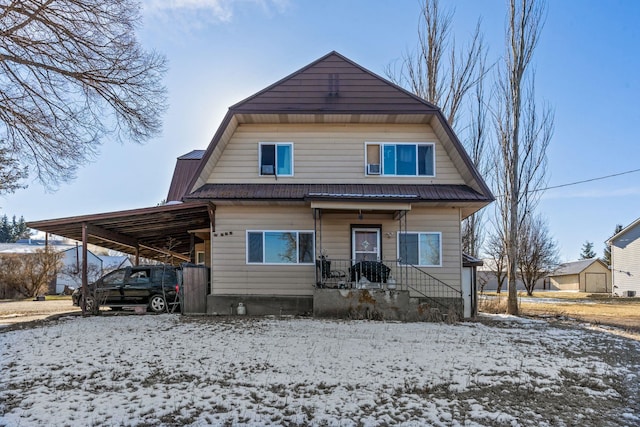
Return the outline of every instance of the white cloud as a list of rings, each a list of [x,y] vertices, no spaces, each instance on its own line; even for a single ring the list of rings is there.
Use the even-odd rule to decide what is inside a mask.
[[[234,9],[241,5],[258,6],[267,14],[276,13],[280,13],[287,9],[289,0],[143,0],[143,12],[148,16],[164,18],[171,18],[171,22],[188,22],[191,27],[195,26],[198,27],[205,23],[218,23],[229,22],[233,19],[234,13]]]

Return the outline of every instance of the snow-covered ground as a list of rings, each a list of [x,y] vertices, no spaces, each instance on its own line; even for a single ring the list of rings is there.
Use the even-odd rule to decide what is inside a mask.
[[[520,426],[639,426],[640,342],[601,331],[506,317],[490,325],[479,323],[444,324],[290,319],[193,318],[176,315],[69,317],[32,329],[0,332],[0,425],[23,426],[287,425],[370,426],[402,425],[411,426]]]

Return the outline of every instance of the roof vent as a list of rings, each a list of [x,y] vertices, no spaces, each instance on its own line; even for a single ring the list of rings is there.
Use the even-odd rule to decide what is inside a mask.
[[[339,95],[339,74],[337,73],[330,73],[328,76],[328,96],[331,97],[338,97]]]

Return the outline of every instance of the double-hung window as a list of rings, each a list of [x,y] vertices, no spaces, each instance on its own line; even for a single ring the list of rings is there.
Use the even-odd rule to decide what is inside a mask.
[[[398,256],[402,264],[429,267],[438,267],[442,265],[442,257],[441,232],[407,232],[398,234]]]
[[[293,143],[283,143],[261,142],[259,145],[259,175],[293,176]]]
[[[247,231],[247,264],[312,264],[314,260],[314,235],[312,231],[281,231]]]
[[[367,173],[372,175],[371,170],[379,170],[370,166],[381,163],[380,171],[382,175],[391,176],[435,176],[435,145],[432,143],[371,143],[367,145]]]

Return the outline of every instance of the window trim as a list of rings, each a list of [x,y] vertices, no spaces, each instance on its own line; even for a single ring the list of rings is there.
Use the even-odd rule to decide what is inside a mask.
[[[299,239],[300,233],[311,234],[312,238],[311,244],[315,251],[315,232],[312,230],[279,230],[263,229],[261,230],[246,230],[245,241],[245,261],[247,265],[264,265],[287,266],[314,265],[315,263],[313,259],[309,263],[299,262],[299,247],[300,243]],[[265,251],[266,247],[264,239],[265,239],[265,233],[296,233],[296,263],[272,263],[264,262],[265,258]],[[249,262],[249,233],[262,233],[262,262]]]
[[[206,263],[205,255],[206,257],[205,251],[196,251],[196,258],[195,256],[196,265],[205,265]],[[202,255],[202,261],[199,260],[199,256]]]
[[[436,231],[410,231],[402,232],[398,231],[396,240],[397,244],[397,259],[399,259],[399,265],[411,265],[406,263],[401,259],[400,236],[402,234],[407,234],[418,235],[418,261],[419,263],[421,258],[420,249],[420,242],[419,244],[420,235],[438,235],[439,264],[416,264],[416,266],[421,267],[443,267],[442,232]]]
[[[405,141],[396,142],[390,141],[385,141],[377,142],[369,141],[365,143],[365,163],[364,167],[366,176],[375,176],[398,177],[402,178],[407,177],[413,178],[418,177],[432,178],[436,177],[436,142],[418,141],[417,142]],[[418,146],[432,146],[432,153],[433,173],[430,175],[419,175],[419,165],[416,161],[416,167],[415,174],[409,175],[398,174],[397,171],[397,167],[395,167],[396,173],[390,174],[385,173],[384,160],[384,145],[411,145],[415,146],[416,154],[416,160],[417,158]],[[375,145],[379,146],[379,156],[380,174],[369,174],[367,169],[369,164],[368,147],[370,145]]]
[[[294,176],[294,142],[278,142],[262,141],[258,143],[258,176],[292,177]],[[274,174],[262,174],[262,145],[271,145],[275,146]],[[277,161],[278,157],[278,146],[289,146],[291,153],[291,164],[290,166],[291,170],[291,174],[278,174],[278,165]]]

